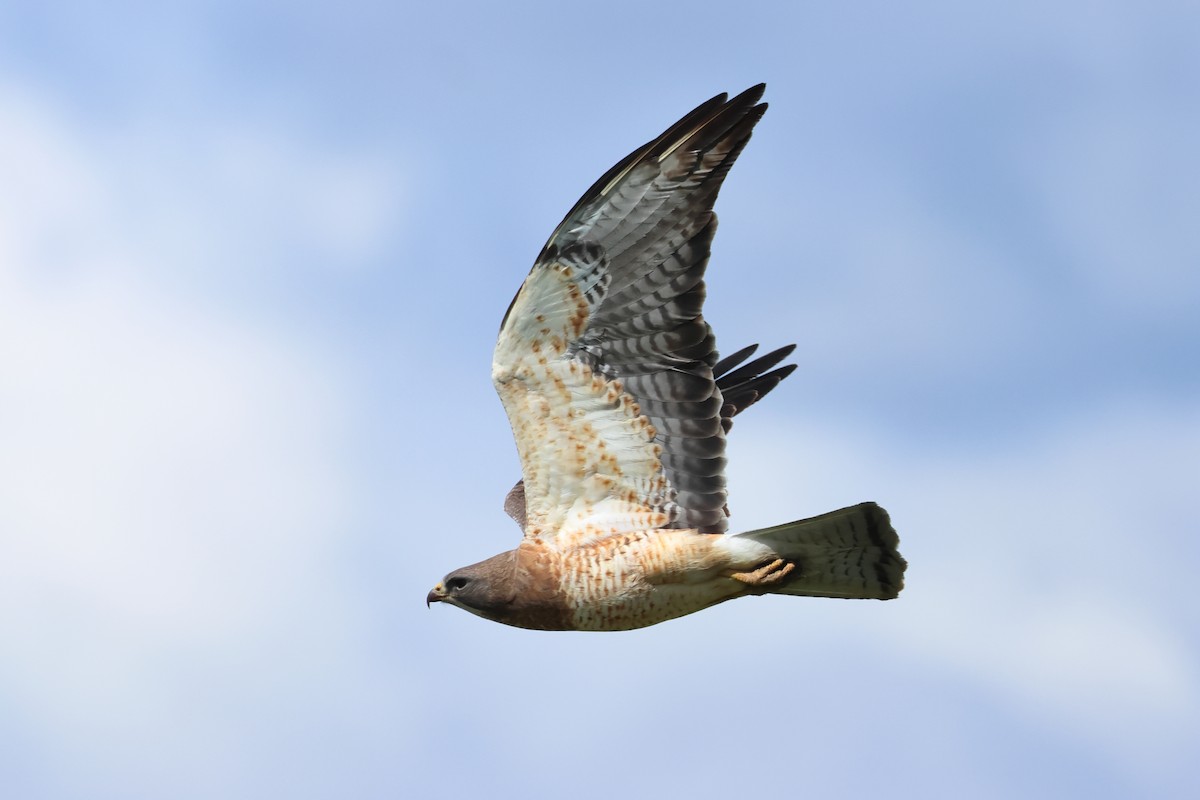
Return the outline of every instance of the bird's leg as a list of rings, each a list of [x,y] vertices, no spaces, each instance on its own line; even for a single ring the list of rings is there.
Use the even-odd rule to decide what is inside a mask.
[[[789,574],[795,570],[795,563],[778,558],[751,571],[731,573],[730,577],[745,584],[752,589],[764,592],[769,591],[771,587],[785,580]]]

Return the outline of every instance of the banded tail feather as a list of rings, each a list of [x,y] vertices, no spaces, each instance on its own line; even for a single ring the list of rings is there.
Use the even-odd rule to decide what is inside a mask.
[[[768,546],[780,557],[795,564],[796,568],[784,581],[767,591],[773,594],[886,600],[896,598],[903,587],[903,577],[907,563],[898,551],[899,539],[887,512],[874,502],[867,502],[814,517],[738,535]]]

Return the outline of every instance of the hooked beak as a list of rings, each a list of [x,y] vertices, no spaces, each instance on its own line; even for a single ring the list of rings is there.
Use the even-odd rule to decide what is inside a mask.
[[[434,602],[440,602],[444,600],[445,596],[445,591],[442,583],[438,583],[428,594],[426,599],[428,608]]]

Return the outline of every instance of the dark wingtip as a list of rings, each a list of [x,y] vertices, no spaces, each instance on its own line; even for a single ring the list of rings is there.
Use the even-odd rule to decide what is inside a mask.
[[[728,356],[721,358],[713,368],[714,375],[718,379],[736,367],[757,351],[759,345],[756,343],[747,346]]]
[[[797,365],[791,364],[774,368],[795,350],[796,344],[788,344],[745,364],[741,364],[756,351],[757,345],[751,345],[718,362],[714,370],[716,384],[722,394],[724,402],[734,408],[734,414],[739,413],[764,397],[797,369]]]
[[[742,349],[733,355],[719,362],[713,372],[723,388],[731,388],[745,382],[751,381],[767,372],[789,356],[797,348],[794,343],[779,348],[746,364],[739,366],[743,360],[755,352],[757,345]]]
[[[733,98],[730,102],[731,105],[750,105],[758,103],[764,95],[766,87],[766,82],[761,82],[748,88]],[[763,102],[762,106],[764,110],[767,104]]]

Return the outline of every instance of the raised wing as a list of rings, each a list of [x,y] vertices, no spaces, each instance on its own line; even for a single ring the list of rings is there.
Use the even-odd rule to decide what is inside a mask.
[[[762,84],[727,102],[725,94],[711,99],[614,167],[584,195],[553,233],[504,318],[493,358],[493,379],[512,425],[522,465],[526,535],[574,541],[625,531],[668,527],[723,531],[726,525],[724,464],[726,401],[713,376],[718,362],[713,333],[702,317],[703,277],[716,224],[712,209],[721,184],[767,106],[760,103]],[[746,405],[764,392],[745,372],[747,386],[735,399]]]

